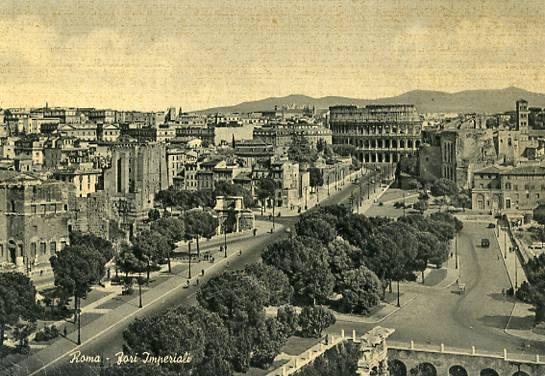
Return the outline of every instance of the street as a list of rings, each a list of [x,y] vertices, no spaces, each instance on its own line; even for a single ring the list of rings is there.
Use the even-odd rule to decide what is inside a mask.
[[[401,289],[402,293],[416,295],[416,299],[400,310],[377,325],[396,329],[391,339],[407,342],[412,340],[416,343],[451,346],[468,349],[472,346],[487,351],[502,352],[505,347],[509,352],[539,354],[545,353],[545,343],[526,341],[506,334],[504,330],[513,307],[512,299],[502,296],[502,289],[506,289],[510,286],[503,261],[498,256],[500,252],[498,245],[494,238],[493,229],[486,228],[487,223],[464,222],[464,228],[458,237],[461,274],[460,282],[466,284],[466,293],[462,295],[455,294],[452,288],[430,287],[415,283],[403,283]],[[342,328],[349,332],[355,328],[360,334],[376,325],[350,322],[339,322],[327,331],[338,334]],[[489,248],[480,248],[480,240],[486,236],[492,241]]]

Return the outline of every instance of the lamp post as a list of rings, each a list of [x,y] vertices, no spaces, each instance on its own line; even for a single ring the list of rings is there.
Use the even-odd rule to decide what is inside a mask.
[[[400,307],[400,284],[399,279],[395,282],[397,282],[397,307]]]
[[[328,196],[330,196],[330,175],[328,174],[327,180]]]
[[[370,182],[371,181],[367,180],[367,198],[369,201],[370,197]]]
[[[455,237],[455,269],[458,269],[459,265],[458,264],[458,244],[457,239],[458,235],[456,232]]]
[[[188,244],[189,265],[188,268],[188,279],[191,279],[191,246],[192,240],[190,240]]]
[[[226,217],[223,224],[224,240],[224,257],[227,258],[227,246],[226,229],[226,225],[227,219]]]
[[[138,275],[138,279],[139,297],[139,308],[141,308],[143,307],[142,300],[142,296],[141,283],[142,285],[141,276],[141,272],[139,269]]]
[[[78,325],[77,330],[77,344],[80,345],[81,345],[81,302],[79,297],[77,297],[77,305],[78,307],[76,313],[77,311],[77,321]]]

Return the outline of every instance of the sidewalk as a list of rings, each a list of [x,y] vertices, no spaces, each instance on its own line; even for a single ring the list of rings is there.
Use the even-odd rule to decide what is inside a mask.
[[[521,284],[523,282],[527,281],[526,275],[521,263],[517,256],[516,252],[514,252],[515,246],[513,242],[509,231],[503,229],[502,226],[496,225],[495,239],[498,243],[503,261],[512,287],[516,290]]]
[[[241,239],[244,244],[234,247],[228,247],[228,257],[224,258],[221,254],[215,255],[217,260],[213,263],[200,261],[200,263],[192,264],[192,278],[188,280],[188,264],[181,261],[172,262],[172,274],[164,273],[167,266],[163,266],[163,270],[152,273],[150,277],[151,281],[149,287],[142,286],[142,294],[143,308],[138,309],[139,301],[138,287],[136,286],[132,295],[124,296],[120,294],[121,286],[111,286],[106,288],[107,295],[82,308],[82,324],[81,331],[82,345],[75,345],[75,325],[70,322],[64,322],[71,330],[67,338],[59,337],[46,347],[34,353],[19,363],[17,369],[10,370],[16,375],[32,375],[61,359],[69,353],[79,349],[94,339],[111,330],[115,327],[128,320],[132,320],[136,315],[141,316],[156,303],[160,301],[165,301],[169,295],[187,288],[189,280],[190,289],[186,289],[188,295],[193,295],[197,280],[202,279],[201,270],[205,271],[205,279],[213,272],[225,267],[231,259],[237,257],[240,249],[244,249],[245,244],[251,240]],[[282,230],[283,225],[277,225],[276,232]],[[203,249],[209,248],[203,245]]]

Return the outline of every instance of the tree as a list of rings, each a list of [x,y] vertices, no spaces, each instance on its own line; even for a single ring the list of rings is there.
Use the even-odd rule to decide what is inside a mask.
[[[455,196],[458,192],[458,188],[455,182],[451,180],[442,178],[436,180],[431,187],[431,193],[435,196]]]
[[[348,156],[355,155],[357,150],[355,146],[354,145],[346,144],[336,144],[332,145],[333,152],[341,156]]]
[[[246,266],[244,270],[247,274],[256,278],[263,286],[268,294],[267,305],[273,306],[290,303],[293,293],[293,289],[289,283],[288,277],[280,270],[272,266],[262,263],[253,263]]]
[[[263,216],[263,210],[269,200],[274,200],[276,187],[276,184],[274,180],[270,178],[261,178],[258,183],[256,193],[257,197],[261,203],[261,213]]]
[[[155,221],[159,219],[160,217],[160,213],[158,209],[152,208],[153,209],[149,209],[148,214],[148,219],[151,221]]]
[[[286,337],[292,336],[297,330],[299,326],[299,316],[293,306],[289,305],[285,305],[287,306],[282,306],[278,308],[277,315],[277,319],[283,326]]]
[[[317,301],[325,301],[332,291],[334,284],[334,278],[330,271],[329,262],[329,257],[326,249],[322,245],[315,248],[308,247],[304,244],[312,244],[312,239],[308,238],[297,238],[290,240],[281,240],[271,244],[266,247],[262,255],[264,263],[274,266],[284,272],[288,277],[295,293],[299,296],[304,298],[309,299],[313,302]]]
[[[4,272],[0,274],[0,348],[3,344],[6,326],[12,326],[17,324],[20,320],[35,321],[39,310],[35,300],[36,290],[31,280],[26,276],[18,272]]]
[[[366,314],[370,313],[370,309],[379,304],[380,300],[381,283],[376,275],[364,266],[362,266],[357,269],[348,270],[343,273],[342,296],[341,302],[342,306],[346,311],[351,313]]]
[[[263,309],[268,300],[268,295],[264,287],[255,277],[240,271],[227,271],[208,280],[197,293],[197,300],[200,305],[212,312],[217,313],[222,320],[227,321],[243,317],[249,322],[258,322],[263,314]]]
[[[314,168],[309,168],[309,182],[311,187],[313,187],[315,192],[317,192],[318,187],[319,187],[323,186],[324,182],[323,176],[321,170],[318,168],[312,167]]]
[[[142,260],[138,259],[135,255],[132,248],[127,245],[128,244],[123,244],[119,253],[116,255],[115,260],[116,268],[123,273],[125,273],[125,278],[127,278],[129,273],[142,272],[146,270],[147,263]]]
[[[327,309],[320,306],[305,306],[299,316],[299,321],[301,328],[301,336],[309,338],[317,338],[321,337],[323,330],[332,325],[336,322],[335,316]]]
[[[299,221],[295,224],[295,229],[298,236],[304,236],[318,240],[323,244],[327,244],[331,242],[335,238],[336,234],[335,228],[326,221],[321,219],[317,216],[305,217],[301,217]]]
[[[266,369],[273,363],[274,359],[279,353],[281,348],[287,341],[287,337],[281,322],[275,318],[268,318],[260,328],[260,340],[254,350],[251,363],[259,368]]]
[[[330,267],[331,271],[335,279],[335,284],[334,291],[341,292],[344,279],[343,274],[346,270],[351,270],[355,268],[361,252],[359,249],[351,245],[347,240],[337,239],[329,243],[327,247],[328,255],[329,253]]]
[[[145,230],[137,235],[133,240],[133,251],[135,256],[141,261],[147,264],[147,281],[149,284],[151,264],[161,263],[166,259],[170,259],[170,253],[173,248],[173,245],[168,237],[161,233],[147,230]]]
[[[535,219],[539,224],[544,225],[545,225],[545,204],[539,204],[533,211],[533,219]]]
[[[305,137],[297,135],[293,137],[292,142],[288,150],[288,158],[293,161],[300,163],[310,163],[316,161],[318,156],[316,149],[312,147],[312,146]]]
[[[421,213],[428,209],[428,202],[425,200],[418,200],[413,206],[414,209],[420,211]]]
[[[225,196],[223,197],[232,196],[242,196],[243,198],[244,206],[247,208],[251,208],[255,206],[255,204],[251,192],[249,191],[241,185],[232,183],[225,181],[220,181],[215,183],[213,194],[214,201],[218,196]]]
[[[106,263],[114,257],[113,247],[111,242],[103,238],[90,233],[83,234],[83,233],[72,231],[70,234],[70,244],[73,246],[82,246],[93,249],[97,250],[102,256]]]
[[[369,267],[380,279],[383,283],[383,294],[385,294],[385,288],[389,285],[391,281],[398,281],[402,280],[412,273],[412,261],[416,257],[417,251],[417,242],[414,233],[414,229],[409,225],[399,221],[381,226],[372,234],[370,239],[363,251],[364,258],[363,263]]]
[[[172,243],[176,243],[184,238],[184,222],[182,218],[176,217],[163,217],[151,223],[150,228],[152,232],[157,232],[162,234],[168,238]]]
[[[95,249],[79,245],[68,245],[61,250],[58,254],[51,257],[50,262],[54,273],[55,281],[55,285],[74,297],[74,309],[76,313],[78,302],[80,298],[85,298],[91,286],[99,282],[104,275],[106,261],[100,253]]]
[[[192,210],[194,211],[187,212],[184,217],[186,234],[186,239],[196,239],[197,247],[197,257],[200,257],[200,250],[199,239],[202,237],[209,239],[216,234],[218,226],[218,218],[213,216],[207,212],[199,210]]]
[[[213,277],[197,292],[197,300],[201,306],[210,311],[217,313],[224,322],[229,332],[229,336],[232,340],[232,347],[233,351],[232,360],[235,371],[244,372],[248,369],[252,352],[261,339],[259,329],[265,319],[263,308],[267,301],[268,295],[263,286],[255,277],[249,275],[242,271],[229,271]]]
[[[524,292],[527,298],[535,307],[535,320],[536,324],[545,322],[545,254],[540,254],[539,256],[529,260],[526,264],[525,269],[527,278],[529,283],[524,286]]]
[[[430,219],[436,221],[446,223],[452,226],[457,233],[463,229],[463,222],[462,222],[457,218],[451,214],[449,213],[439,212],[435,212],[430,215]]]
[[[176,368],[197,370],[212,359],[219,363],[230,357],[229,337],[227,330],[218,316],[197,306],[179,306],[157,315],[134,320],[123,333],[124,342],[123,350],[130,354],[141,354],[146,351],[155,356],[162,356],[176,354],[190,354],[192,361],[188,364],[177,364]]]

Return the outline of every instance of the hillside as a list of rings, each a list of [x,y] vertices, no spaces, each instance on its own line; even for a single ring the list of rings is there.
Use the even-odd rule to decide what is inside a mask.
[[[470,90],[452,93],[424,90],[416,90],[407,92],[398,96],[375,99],[371,100],[334,96],[315,98],[303,95],[291,95],[283,97],[273,97],[255,101],[244,102],[233,106],[217,107],[199,111],[207,113],[222,112],[226,113],[233,112],[250,112],[268,110],[272,110],[275,105],[281,106],[291,104],[314,106],[318,109],[326,109],[330,106],[342,104],[353,104],[359,106],[371,104],[381,104],[402,103],[415,104],[419,112],[483,112],[494,113],[514,110],[516,100],[522,98],[526,99],[531,107],[545,107],[545,94],[531,92],[515,87],[509,87],[504,89],[492,90]]]

